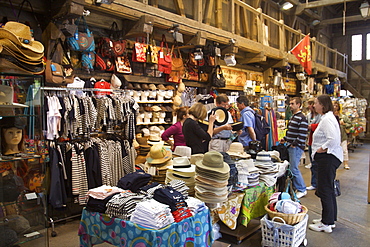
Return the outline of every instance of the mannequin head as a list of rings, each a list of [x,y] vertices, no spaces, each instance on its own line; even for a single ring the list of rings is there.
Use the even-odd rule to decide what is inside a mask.
[[[9,118],[5,118],[1,119],[0,123],[1,131],[1,148],[2,154],[7,155],[9,155],[21,152],[24,150],[24,143],[23,130],[25,126],[25,120],[24,118],[16,117],[7,117]]]

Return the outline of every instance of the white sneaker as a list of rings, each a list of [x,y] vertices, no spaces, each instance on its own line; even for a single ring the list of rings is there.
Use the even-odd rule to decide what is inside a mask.
[[[306,190],[316,190],[316,187],[315,187],[311,185],[312,186],[306,187]]]
[[[313,224],[317,224],[321,223],[321,219],[313,219],[312,222]],[[330,225],[333,230],[336,226],[335,224],[331,224],[333,225]]]
[[[314,231],[321,232],[323,231],[327,233],[331,233],[332,231],[332,227],[330,225],[326,225],[320,222],[321,223],[315,224],[309,224],[309,229],[313,230]]]
[[[305,192],[298,192],[297,191],[296,196],[298,199],[304,197],[306,194],[307,196],[307,191],[303,191]]]
[[[310,163],[306,165],[305,164],[305,168],[310,169],[312,166],[312,164]]]

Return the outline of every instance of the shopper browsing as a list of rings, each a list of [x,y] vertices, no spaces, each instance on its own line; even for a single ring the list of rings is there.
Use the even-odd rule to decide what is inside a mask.
[[[215,102],[216,108],[212,109],[208,114],[213,113],[211,112],[217,111],[221,113],[219,118],[216,117],[216,120],[214,124],[215,127],[213,131],[213,135],[210,141],[209,146],[209,151],[227,152],[229,149],[232,141],[230,138],[232,134],[232,128],[231,124],[234,122],[230,112],[227,110],[229,107],[229,101],[228,96],[224,94],[221,94],[216,97]]]
[[[308,225],[310,229],[316,231],[322,231],[330,233],[335,226],[334,222],[337,220],[337,207],[336,198],[334,192],[334,180],[336,176],[336,170],[340,165],[343,159],[343,151],[340,144],[341,144],[340,129],[338,122],[333,112],[334,108],[330,98],[328,95],[320,95],[315,100],[314,106],[317,112],[322,115],[320,122],[313,135],[312,150],[312,154],[313,160],[317,162],[318,172],[318,186],[315,194],[320,198],[322,206],[322,219],[313,220],[313,224]]]
[[[249,148],[249,142],[252,141],[256,141],[256,135],[254,130],[255,124],[255,120],[254,111],[249,105],[249,101],[246,96],[239,96],[236,100],[238,109],[240,110],[240,121],[243,122],[243,128],[239,136],[239,140],[243,145],[244,149],[247,151]]]
[[[175,113],[177,117],[177,121],[176,123],[172,125],[162,133],[161,138],[171,146],[172,151],[174,151],[177,146],[186,146],[186,144],[184,136],[182,131],[182,127],[184,122],[188,116],[188,107],[180,107],[178,108],[177,108]],[[173,136],[174,142],[173,142],[169,139],[172,135]]]
[[[215,114],[210,114],[209,118],[207,131],[203,130],[200,125],[198,121],[200,120],[204,120],[207,114],[207,111],[205,107],[202,103],[195,103],[189,110],[189,116],[184,122],[182,130],[184,135],[187,146],[191,147],[192,151],[192,154],[205,153],[208,151],[208,145],[211,138],[213,134],[213,130],[215,118]]]
[[[308,100],[308,106],[309,112],[307,116],[308,126],[309,135],[308,140],[308,147],[309,157],[311,164],[304,167],[312,169],[311,170],[311,186],[310,186],[305,189],[310,190],[315,190],[317,187],[317,165],[315,161],[313,161],[311,156],[312,154],[312,146],[311,148],[312,142],[312,136],[321,118],[321,115],[316,112],[314,108],[314,98]]]
[[[301,100],[299,97],[295,97],[290,100],[290,108],[293,114],[288,124],[288,128],[286,134],[284,138],[286,142],[288,147],[290,167],[293,175],[293,185],[297,191],[296,195],[299,199],[307,194],[305,183],[301,173],[298,166],[299,166],[300,160],[305,148],[306,143],[305,143],[307,135],[308,127],[308,123],[306,118],[301,111]]]

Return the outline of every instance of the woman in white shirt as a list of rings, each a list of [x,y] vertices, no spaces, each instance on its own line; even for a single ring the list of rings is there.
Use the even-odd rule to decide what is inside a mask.
[[[322,206],[322,219],[313,220],[313,224],[308,225],[310,229],[316,231],[322,231],[330,233],[335,226],[334,221],[337,221],[337,207],[336,198],[334,192],[334,181],[336,174],[336,169],[339,167],[343,160],[343,151],[340,144],[341,144],[340,128],[338,121],[333,113],[334,108],[331,100],[328,95],[320,95],[315,100],[314,106],[317,113],[322,115],[319,125],[313,134],[312,151],[312,159],[317,162],[318,176],[318,186],[315,194],[320,198]]]

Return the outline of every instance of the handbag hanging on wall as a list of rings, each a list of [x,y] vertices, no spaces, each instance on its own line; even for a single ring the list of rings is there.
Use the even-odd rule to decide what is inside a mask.
[[[215,87],[225,87],[226,85],[226,80],[223,75],[221,67],[218,65],[217,65],[212,73],[211,78],[211,85]]]
[[[94,37],[92,33],[89,29],[86,23],[84,16],[82,16],[76,20],[75,23],[78,26],[80,24],[81,18],[83,22],[83,31],[79,32],[78,28],[76,30],[75,34],[72,36],[67,38],[67,42],[71,50],[78,51],[83,51],[90,52],[95,50],[95,46]]]
[[[171,51],[172,56],[171,67],[171,73],[167,76],[167,80],[168,82],[179,83],[181,82],[184,74],[184,70],[185,70],[181,53],[177,45],[177,48],[178,58],[174,49],[175,44],[174,46],[173,44]]]
[[[146,62],[146,50],[147,48],[145,43],[145,39],[143,37],[141,43],[137,38],[133,49],[132,57],[132,61],[135,62]]]
[[[59,84],[66,83],[68,84],[73,82],[74,77],[73,72],[73,68],[70,59],[63,46],[61,39],[57,39],[54,45],[50,54],[50,58],[52,58],[46,61],[45,72],[45,79],[46,83],[52,83]],[[58,45],[58,44],[62,45],[64,56],[62,63],[62,64],[57,63],[53,62],[52,57],[53,57],[55,52]]]
[[[115,59],[116,70],[118,73],[131,74],[132,72],[131,65],[129,59],[127,55],[123,55],[125,56],[117,56]]]
[[[110,38],[113,44],[113,48],[114,54],[115,56],[119,56],[123,55],[126,49],[126,40],[123,39],[124,33],[124,31],[118,29],[118,24],[115,22],[113,22],[111,27],[110,34]]]
[[[166,41],[165,35],[163,33],[162,38],[162,40],[160,46],[160,50],[158,54],[158,70],[166,74],[170,74],[172,69],[172,56],[169,49],[168,50],[168,45]],[[163,46],[166,45],[166,48]]]

